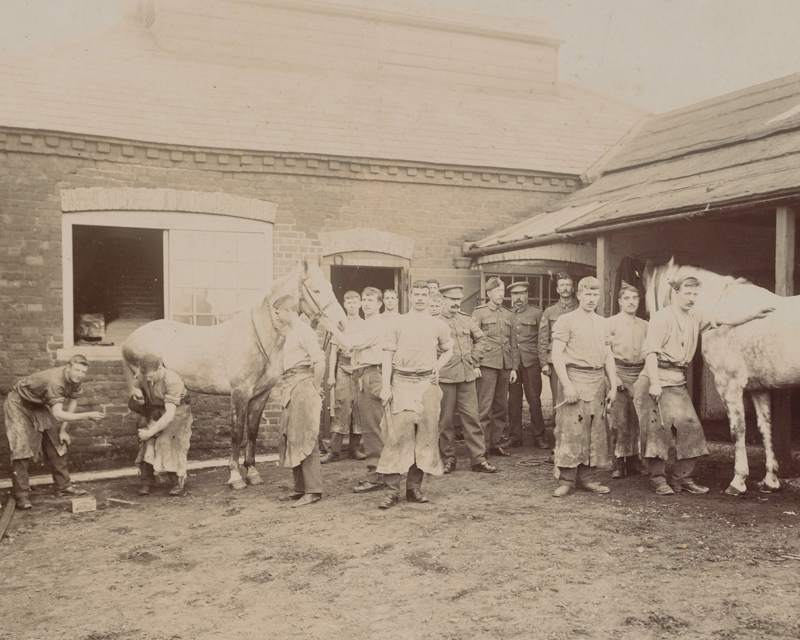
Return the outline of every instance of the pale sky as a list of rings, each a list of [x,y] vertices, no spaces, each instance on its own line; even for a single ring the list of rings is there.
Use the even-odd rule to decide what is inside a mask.
[[[565,41],[560,52],[561,78],[659,113],[800,71],[800,0],[416,0],[416,4],[460,9],[498,15],[546,20]],[[0,0],[0,53],[23,51],[30,47],[79,36],[114,23],[123,0]]]

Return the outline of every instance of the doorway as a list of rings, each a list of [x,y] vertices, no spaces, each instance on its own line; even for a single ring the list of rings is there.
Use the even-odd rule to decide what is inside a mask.
[[[345,292],[352,290],[360,293],[368,286],[374,287],[383,291],[394,288],[397,292],[399,301],[398,308],[402,312],[405,307],[405,298],[402,285],[402,268],[386,267],[331,265],[331,284],[337,300],[342,304]]]

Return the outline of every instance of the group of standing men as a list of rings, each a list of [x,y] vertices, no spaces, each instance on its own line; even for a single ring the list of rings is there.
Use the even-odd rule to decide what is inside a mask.
[[[511,310],[503,307],[504,283],[496,277],[486,281],[487,303],[476,308],[471,317],[461,311],[462,285],[439,286],[435,280],[413,282],[410,293],[411,310],[399,315],[397,291],[371,288],[344,294],[348,328],[336,335],[327,368],[329,385],[335,395],[335,411],[329,448],[322,460],[317,456],[322,380],[327,367],[314,330],[299,319],[297,301],[286,295],[274,302],[277,318],[285,328],[280,451],[283,465],[293,469],[294,490],[288,497],[299,507],[320,501],[323,487],[320,466],[340,459],[345,435],[349,435],[348,456],[366,462],[367,476],[352,491],[359,493],[388,489],[378,506],[385,510],[399,503],[401,474],[407,473],[406,500],[428,502],[421,490],[424,474],[444,475],[456,470],[453,419],[459,412],[473,472],[495,473],[499,470],[486,459],[511,455],[499,445],[508,415],[511,446],[522,445],[522,397],[529,402],[534,444],[547,449],[541,407],[542,373],[550,378],[555,416],[554,466],[559,483],[553,495],[562,498],[577,488],[602,495],[611,489],[593,480],[593,469],[613,465],[612,479],[646,468],[656,495],[708,492],[691,477],[697,460],[708,453],[703,431],[686,388],[686,370],[695,353],[700,333],[723,324],[733,326],[767,316],[772,308],[735,317],[710,317],[694,307],[702,284],[692,276],[672,283],[671,304],[653,315],[649,324],[638,316],[640,291],[623,281],[619,294],[620,312],[607,320],[595,312],[601,295],[599,280],[590,276],[579,281],[575,300],[573,279],[565,273],[557,276],[558,301],[543,312],[528,303],[527,282],[510,284]],[[74,356],[67,365],[33,374],[16,382],[4,404],[6,431],[11,451],[13,489],[18,509],[31,509],[28,463],[43,454],[51,466],[57,493],[68,497],[84,493],[71,485],[66,458],[67,422],[103,419],[103,412],[75,412],[88,364],[86,357]],[[159,472],[172,478],[171,496],[183,494],[192,418],[184,382],[155,356],[144,357],[135,378],[130,408],[139,415],[141,495],[149,494]],[[665,468],[673,436],[678,457],[668,482]]]

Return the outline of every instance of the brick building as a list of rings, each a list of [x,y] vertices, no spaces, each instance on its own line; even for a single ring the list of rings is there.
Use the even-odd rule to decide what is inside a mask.
[[[293,0],[147,0],[131,3],[116,26],[84,38],[5,58],[0,75],[0,297],[3,316],[0,331],[0,392],[3,399],[16,378],[84,352],[92,362],[83,405],[112,414],[100,427],[76,424],[72,456],[74,469],[130,464],[136,445],[131,421],[124,419],[126,396],[118,345],[138,324],[165,317],[198,324],[214,324],[261,299],[271,280],[291,270],[304,255],[320,256],[338,293],[372,284],[398,288],[402,300],[408,281],[427,276],[464,283],[471,306],[480,294],[483,273],[462,256],[462,243],[510,226],[577,188],[581,174],[641,118],[641,110],[557,80],[559,38],[544,23],[421,8],[394,2],[362,4]],[[228,399],[202,397],[196,404],[192,458],[224,454],[228,446]],[[106,329],[103,346],[76,346],[76,316],[102,313]],[[529,267],[526,277],[539,280],[539,301],[550,296],[546,275],[574,258],[556,253]],[[270,447],[275,413],[267,411],[261,442]],[[8,471],[5,438],[0,441],[0,475]]]

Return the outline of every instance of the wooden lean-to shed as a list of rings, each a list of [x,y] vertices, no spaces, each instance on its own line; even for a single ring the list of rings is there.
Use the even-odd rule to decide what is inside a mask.
[[[663,114],[646,117],[582,177],[586,186],[528,220],[476,243],[465,244],[465,254],[480,262],[497,255],[531,259],[568,246],[594,264],[604,287],[604,307],[607,315],[613,306],[615,275],[623,258],[664,261],[673,255],[678,263],[693,264],[720,273],[744,277],[781,295],[794,295],[794,279],[798,268],[796,218],[800,200],[800,73],[789,76]],[[781,468],[788,471],[791,433],[789,395],[779,391],[773,401],[776,450],[781,452]],[[694,382],[695,400],[703,419],[724,419],[724,408],[707,376],[698,370]]]

